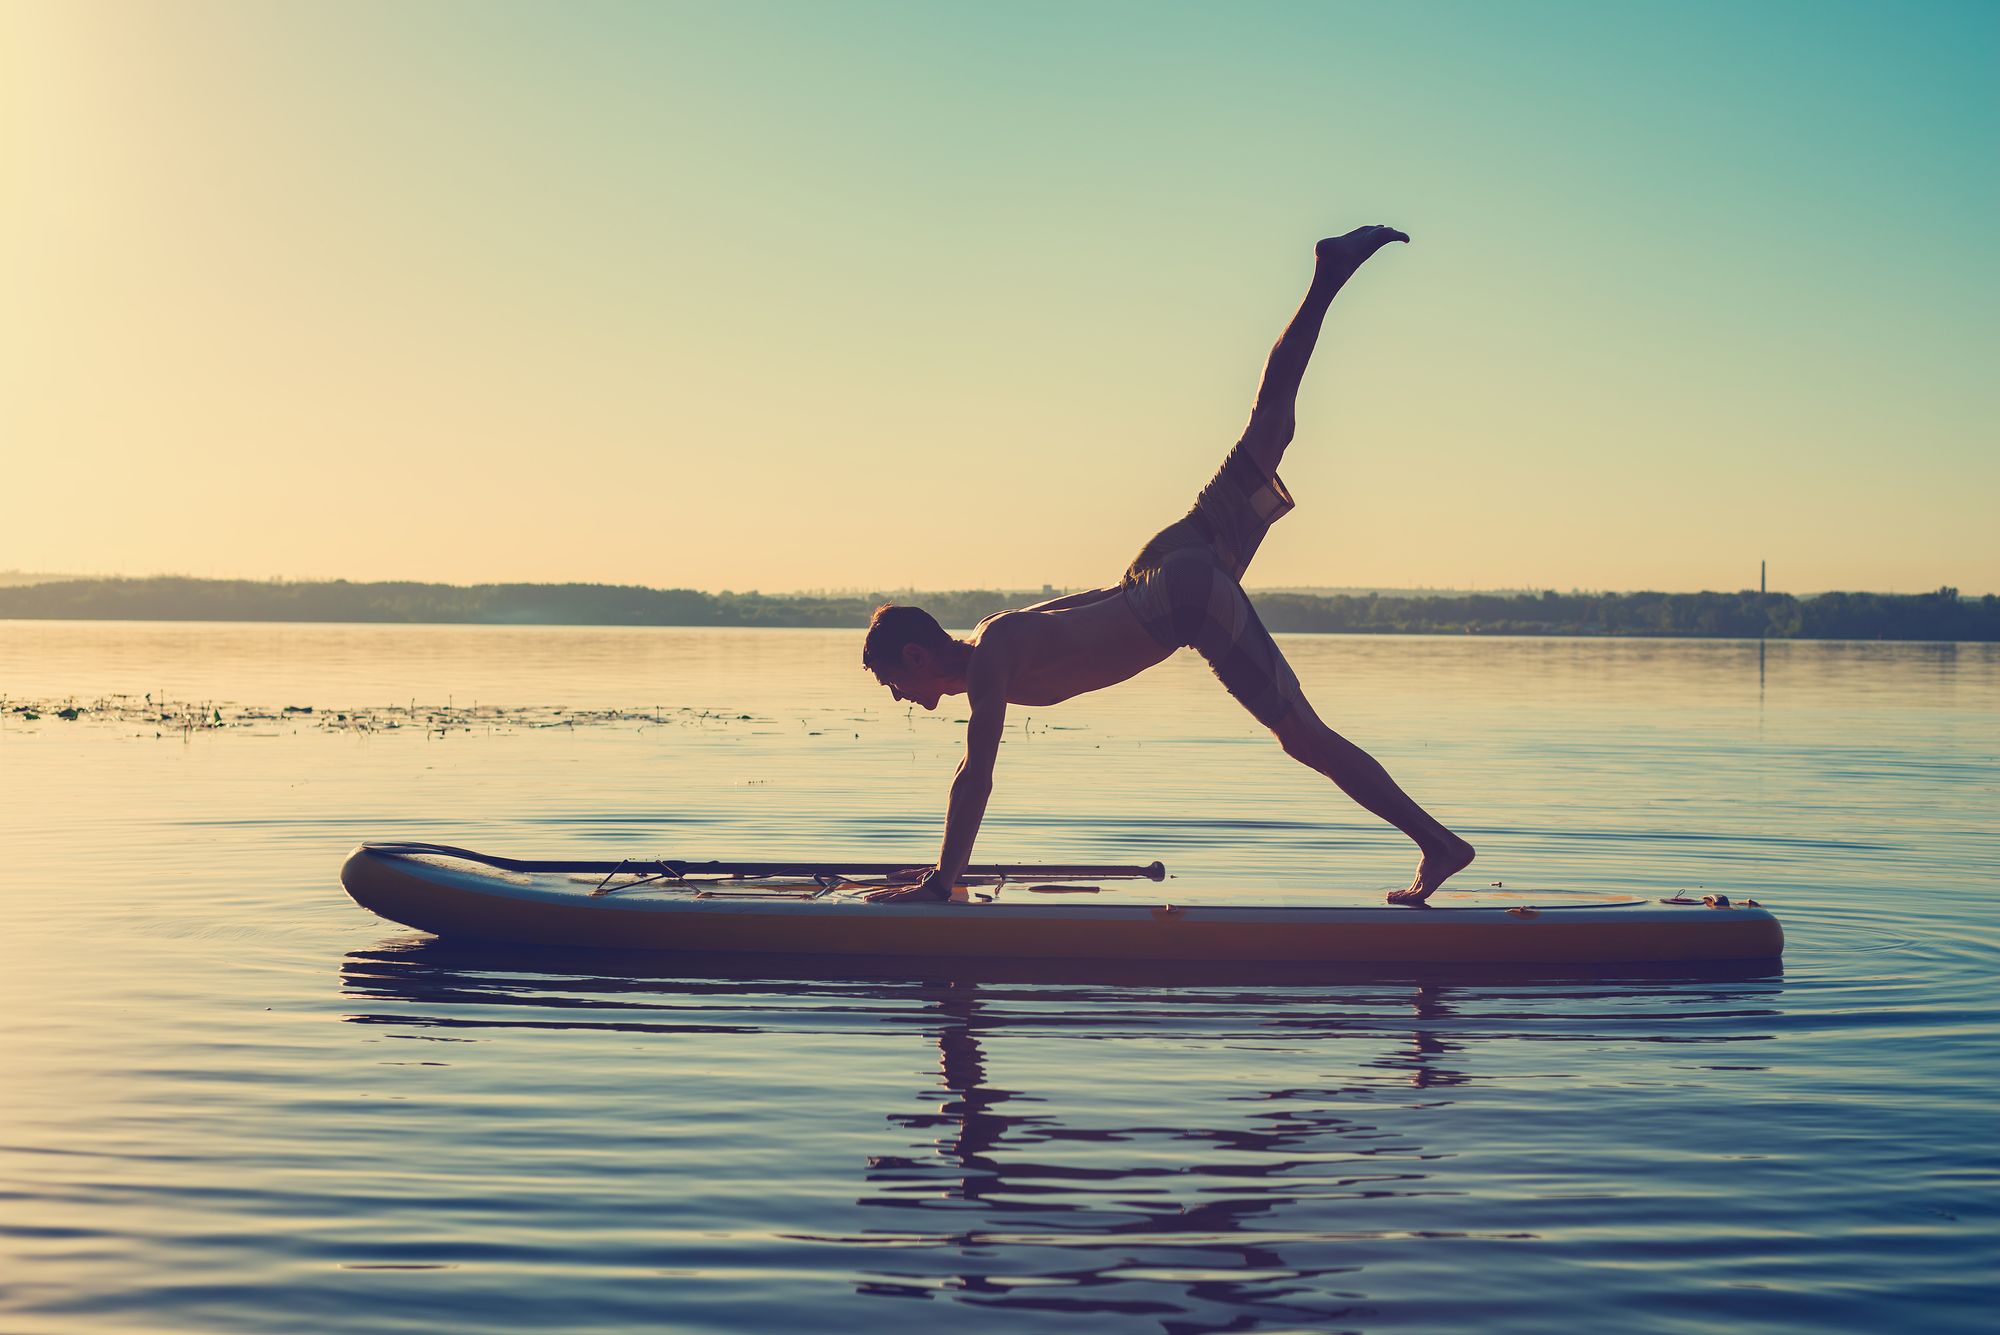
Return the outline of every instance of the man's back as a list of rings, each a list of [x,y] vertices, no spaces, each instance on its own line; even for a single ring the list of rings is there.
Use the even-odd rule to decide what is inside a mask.
[[[1008,704],[1046,706],[1126,680],[1171,655],[1144,628],[1114,588],[1093,600],[1051,609],[1029,609],[999,613],[978,625],[969,640],[982,667],[1001,674]]]

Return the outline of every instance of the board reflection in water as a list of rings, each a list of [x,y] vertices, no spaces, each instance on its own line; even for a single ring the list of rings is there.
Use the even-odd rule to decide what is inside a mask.
[[[850,1279],[859,1298],[949,1300],[1031,1316],[1145,1315],[1202,1327],[1343,1322],[1411,1299],[1376,1263],[1418,1241],[1497,1248],[1540,1241],[1533,1221],[1465,1207],[1465,1136],[1479,1128],[1482,1084],[1518,1080],[1524,1043],[1558,1054],[1594,1042],[1731,1053],[1727,1066],[1749,1070],[1782,1021],[1783,977],[1769,964],[1582,971],[1468,970],[1391,974],[1325,970],[1005,964],[939,970],[923,976],[778,959],[705,960],[633,954],[539,952],[428,943],[350,954],[341,971],[352,1023],[510,1044],[534,1030],[585,1031],[662,1045],[661,1080],[768,1037],[835,1054],[857,1043],[895,1049],[901,1080],[857,1085],[852,1071],[828,1078],[824,1100],[851,1103],[865,1087],[869,1106],[812,1109],[813,1059],[794,1071],[810,1106],[799,1110],[789,1088],[730,1110],[732,1137],[777,1142],[827,1176],[852,1183],[849,1228],[791,1227],[778,1192],[765,1225]],[[615,1174],[630,1222],[686,1226],[685,1189],[698,1190],[709,1164],[673,1155],[630,1166],[652,1189]],[[1219,1066],[1283,1071],[1284,1082],[1224,1078],[1220,1098],[1190,1096]],[[593,1123],[587,1108],[566,1126],[587,1150],[597,1127],[613,1151],[620,1124]],[[863,1126],[810,1144],[819,1122],[855,1124]],[[593,1173],[571,1185],[588,1197]]]

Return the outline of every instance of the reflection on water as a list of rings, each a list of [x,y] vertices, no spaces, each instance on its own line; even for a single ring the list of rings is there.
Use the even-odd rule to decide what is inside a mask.
[[[1785,921],[1784,967],[1612,971],[1150,969],[728,961],[446,948],[368,917],[339,890],[336,868],[359,839],[424,839],[528,856],[819,857],[922,861],[932,849],[961,731],[950,712],[885,710],[847,635],[814,631],[0,624],[0,697],[13,702],[113,696],[213,703],[230,727],[172,730],[134,718],[0,713],[1,879],[0,1332],[759,1331],[1185,1332],[1421,1329],[1544,1334],[1555,1323],[1636,1332],[1988,1328],[2000,1178],[1990,1076],[2000,1056],[2000,646],[1285,637],[1287,655],[1325,715],[1480,845],[1479,878],[1517,889],[1653,896],[1696,886],[1755,896]],[[1168,861],[1175,892],[1320,903],[1407,882],[1408,847],[1281,753],[1189,657],[1100,696],[1011,719],[981,852],[999,861]],[[435,707],[478,727],[321,729],[320,712]],[[521,727],[563,709],[600,726]]]
[[[791,1240],[845,1252],[857,1296],[934,1297],[1019,1313],[1199,1319],[1198,1330],[1354,1319],[1374,1288],[1365,1263],[1324,1264],[1328,1244],[1409,1239],[1537,1242],[1530,1228],[1413,1230],[1378,1221],[1381,1204],[1462,1195],[1470,1188],[1445,1171],[1454,1155],[1393,1114],[1414,1096],[1431,1115],[1451,1109],[1457,1089],[1499,1076],[1483,1061],[1523,1042],[1575,1041],[1617,1027],[1617,1045],[1670,1044],[1689,1051],[1730,1048],[1727,1070],[1763,1069],[1736,1046],[1771,1044],[1783,1017],[1783,980],[1769,963],[1578,970],[1380,972],[1296,969],[1286,981],[1250,980],[1244,970],[1127,966],[1114,972],[1022,963],[866,969],[776,957],[730,960],[492,948],[429,941],[351,953],[340,971],[348,1022],[410,1032],[533,1029],[653,1036],[884,1035],[909,1058],[906,1082],[869,1088],[869,1112],[890,1134],[845,1164],[859,1227],[789,1233]],[[1093,1079],[1119,1080],[1120,1046],[1285,1052],[1308,1060],[1314,1083],[1237,1084],[1199,1120],[1069,1113],[1004,1056],[1049,1041],[1100,1046]]]

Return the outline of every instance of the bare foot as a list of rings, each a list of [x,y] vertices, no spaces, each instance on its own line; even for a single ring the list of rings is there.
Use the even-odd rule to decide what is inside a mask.
[[[1419,866],[1411,886],[1386,896],[1389,903],[1414,906],[1421,905],[1449,877],[1468,866],[1474,860],[1475,852],[1473,846],[1459,836],[1447,834],[1449,842],[1423,848]]]
[[[1320,240],[1315,247],[1315,255],[1321,266],[1343,274],[1351,273],[1383,246],[1391,242],[1409,243],[1410,237],[1405,233],[1384,225],[1375,225],[1356,229],[1346,235]]]

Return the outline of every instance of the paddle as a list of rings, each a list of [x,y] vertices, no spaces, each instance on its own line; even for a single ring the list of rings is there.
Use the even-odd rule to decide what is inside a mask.
[[[868,863],[837,860],[803,861],[692,861],[668,858],[626,858],[615,861],[510,859],[447,845],[413,842],[370,842],[363,846],[376,852],[405,855],[437,855],[463,859],[498,868],[525,873],[548,872],[602,875],[604,882],[623,872],[654,878],[681,879],[690,875],[737,877],[879,877],[889,879],[913,870],[905,863]],[[1161,861],[1143,865],[1091,864],[981,864],[967,867],[965,876],[1006,880],[1032,879],[1050,881],[1140,878],[1162,882],[1167,874]]]

